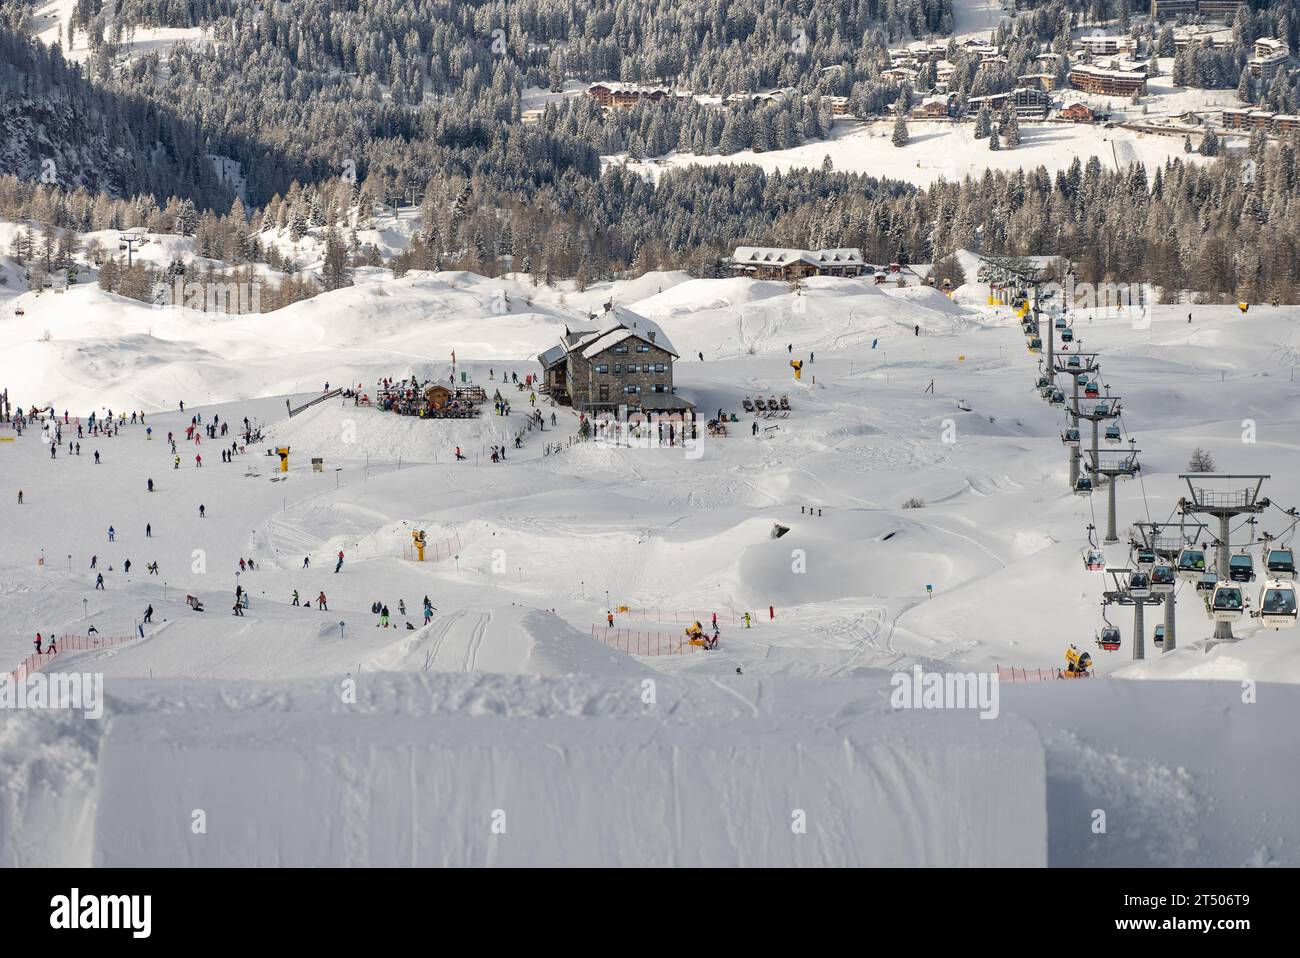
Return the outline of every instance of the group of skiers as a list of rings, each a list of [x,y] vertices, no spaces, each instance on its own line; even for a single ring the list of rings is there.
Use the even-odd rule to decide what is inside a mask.
[[[371,607],[371,612],[379,617],[375,627],[389,628],[390,624],[390,611],[388,606],[381,601],[374,601]],[[432,618],[432,614],[435,610],[429,597],[424,595],[422,608],[424,619],[424,624],[429,624]],[[404,599],[399,599],[398,606],[398,614],[404,617],[407,611]],[[417,628],[408,620],[405,624],[407,630],[413,630]],[[297,594],[295,590],[295,599]]]

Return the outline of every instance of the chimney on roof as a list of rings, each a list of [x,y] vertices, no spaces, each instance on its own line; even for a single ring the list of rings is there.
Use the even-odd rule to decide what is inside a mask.
[[[652,330],[648,332],[648,337],[651,343],[655,342],[656,335],[655,331]]]

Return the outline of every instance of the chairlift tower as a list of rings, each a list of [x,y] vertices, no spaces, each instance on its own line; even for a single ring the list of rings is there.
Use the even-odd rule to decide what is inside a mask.
[[[1183,548],[1195,545],[1206,528],[1204,523],[1199,522],[1190,527],[1185,523],[1134,522],[1132,526],[1141,538],[1140,542],[1136,539],[1130,540],[1134,548],[1143,547],[1149,549],[1158,557],[1165,560],[1171,565],[1175,565]],[[1176,649],[1176,591],[1178,586],[1176,580],[1172,591],[1168,592],[1164,605],[1164,621],[1165,633],[1162,649],[1167,652]],[[1169,530],[1178,530],[1176,535],[1169,534]]]
[[[1269,507],[1270,501],[1260,495],[1263,484],[1272,476],[1262,474],[1244,475],[1205,473],[1180,474],[1179,478],[1187,482],[1191,498],[1179,499],[1179,510],[1186,515],[1206,515],[1219,519],[1216,555],[1216,571],[1219,582],[1230,582],[1230,530],[1231,520],[1239,515],[1257,515]],[[1234,639],[1231,622],[1215,622],[1213,641],[1230,641]],[[1194,482],[1217,484],[1219,488],[1194,485]],[[1235,488],[1224,489],[1224,483],[1243,483]]]
[[[1091,448],[1089,453],[1094,461],[1099,457],[1101,451],[1099,445],[1099,422],[1116,419],[1120,416],[1122,408],[1120,397],[1107,396],[1092,400],[1086,400],[1082,407],[1078,406],[1077,396],[1073,414],[1076,420],[1086,420],[1091,422]],[[1113,542],[1118,540],[1109,536],[1106,542]],[[1111,534],[1113,537],[1114,531],[1112,526]]]
[[[1080,359],[1078,366],[1068,366],[1069,360],[1062,362],[1058,360],[1052,371],[1054,375],[1066,374],[1072,377],[1072,405],[1067,408],[1067,413],[1073,420],[1073,425],[1077,428],[1079,416],[1079,379],[1098,373],[1101,367],[1095,361],[1097,353],[1076,353],[1071,355]],[[1072,446],[1069,450],[1070,486],[1074,487],[1079,477],[1082,455],[1078,446]],[[1096,424],[1094,419],[1094,436],[1093,449],[1097,448]]]
[[[1132,607],[1134,611],[1132,656],[1134,660],[1145,660],[1145,607],[1149,605],[1161,605],[1164,601],[1164,594],[1152,594],[1145,596],[1135,596],[1129,590],[1128,585],[1132,570],[1125,568],[1119,569],[1107,568],[1106,572],[1111,576],[1113,588],[1103,593],[1103,604],[1108,605],[1117,605],[1123,607]]]
[[[145,242],[145,237],[138,234],[124,233],[119,236],[119,251],[124,251],[128,252],[128,268],[131,268],[133,264],[133,254],[136,246],[141,245]]]
[[[1104,476],[1108,483],[1107,533],[1103,541],[1108,545],[1119,542],[1116,529],[1117,493],[1117,478],[1134,478],[1140,471],[1140,464],[1137,459],[1139,449],[1132,447],[1126,450],[1118,449],[1099,450],[1095,448],[1088,451],[1090,460],[1086,467],[1088,472],[1098,480]]]

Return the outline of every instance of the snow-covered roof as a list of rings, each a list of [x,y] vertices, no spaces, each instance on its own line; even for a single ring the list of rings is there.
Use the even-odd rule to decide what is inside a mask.
[[[1147,74],[1139,71],[1127,71],[1111,70],[1085,65],[1074,65],[1071,70],[1072,74],[1088,75],[1100,77],[1106,77],[1122,79],[1147,79]]]
[[[737,247],[731,261],[737,265],[785,265],[800,261],[816,266],[837,265],[865,265],[859,248],[837,248],[811,251],[798,249],[755,247]]]

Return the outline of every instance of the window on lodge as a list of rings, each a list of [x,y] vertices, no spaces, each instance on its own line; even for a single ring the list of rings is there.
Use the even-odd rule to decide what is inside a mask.
[[[595,372],[599,374],[606,374],[609,372],[609,368],[608,364],[597,364],[595,367]]]
[[[625,343],[614,347],[613,352],[616,354],[628,354],[628,347]]]
[[[640,385],[633,384],[629,384],[624,387],[624,394],[635,394],[639,393]]]

